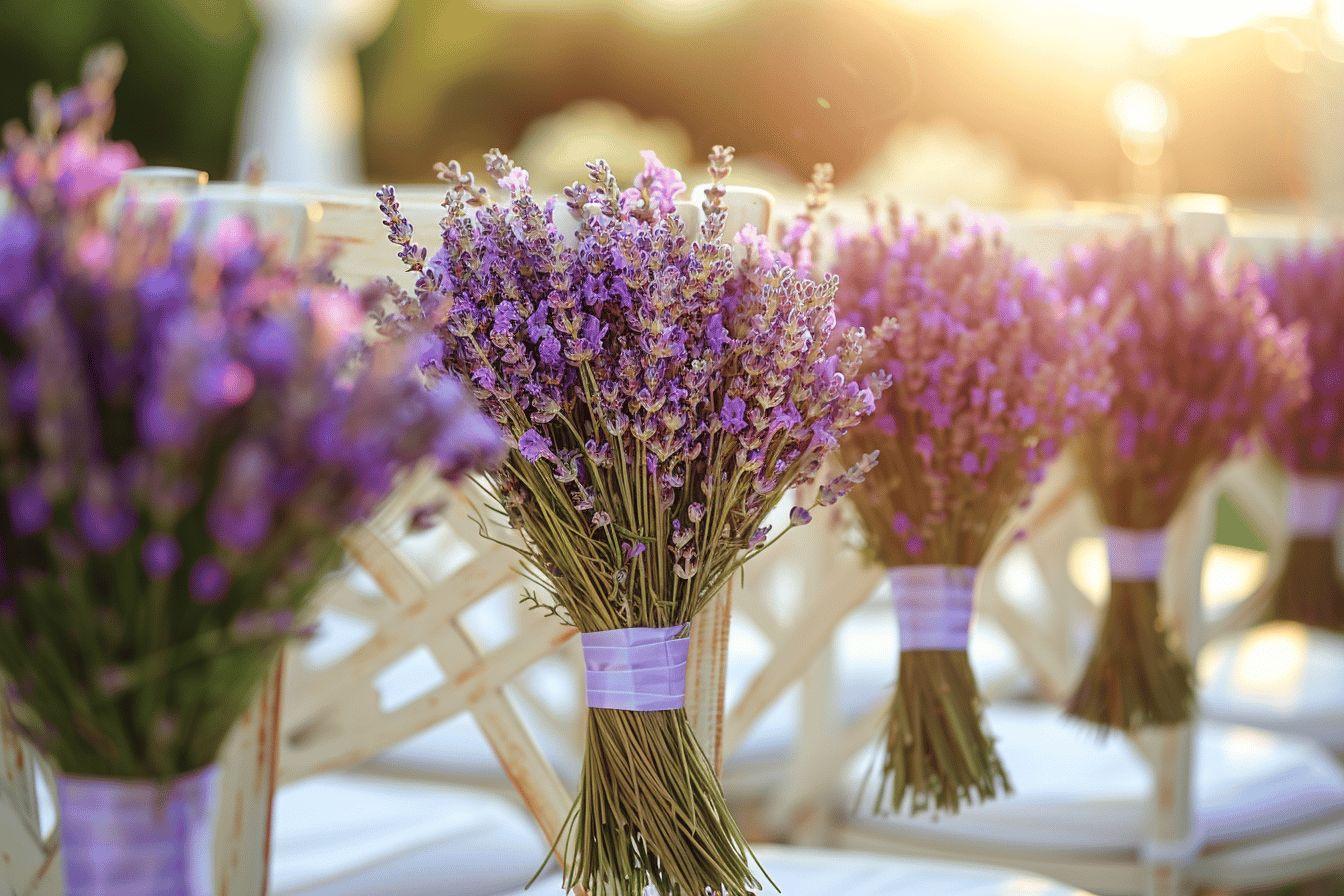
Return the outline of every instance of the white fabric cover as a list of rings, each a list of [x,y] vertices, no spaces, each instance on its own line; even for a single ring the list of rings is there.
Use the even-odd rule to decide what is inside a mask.
[[[1022,872],[981,866],[875,856],[856,852],[802,850],[775,846],[757,848],[757,856],[784,896],[974,896],[1087,896],[1082,891]],[[550,878],[512,896],[552,896],[561,892],[560,878]],[[775,891],[767,886],[762,893],[771,894]]]
[[[846,622],[836,642],[841,646],[837,669],[839,712],[843,721],[854,722],[876,704],[889,698],[897,663],[897,638],[893,610],[884,596],[855,612]],[[370,763],[368,769],[487,785],[505,783],[497,760],[469,714],[461,714],[398,745]],[[798,740],[797,690],[786,694],[759,718],[739,749],[726,760],[725,783],[731,794],[737,777],[756,779],[754,772],[766,768],[779,770]],[[1008,639],[993,625],[977,619],[971,638],[971,659],[984,691],[992,695],[1020,695],[1030,684]],[[726,704],[731,707],[758,667],[769,658],[769,646],[753,628],[735,622],[731,632]],[[551,705],[562,705],[561,699],[575,700],[575,683],[560,667],[542,663],[525,672],[524,680]],[[519,700],[519,709],[561,778],[572,785],[578,778],[582,758],[566,744],[547,737]]]
[[[1219,639],[1205,646],[1199,660],[1202,711],[1209,717],[1309,737],[1337,752],[1344,752],[1344,635],[1286,622],[1275,622]]]
[[[986,715],[1016,792],[1012,795],[941,818],[870,815],[870,794],[859,803],[860,810],[851,823],[857,827],[926,842],[952,839],[989,846],[1069,852],[1133,852],[1144,840],[1151,789],[1151,772],[1132,744],[1124,737],[1112,736],[1100,741],[1097,730],[1063,717],[1055,706],[1002,703],[991,707]],[[1196,740],[1195,768],[1196,820],[1208,846],[1250,839],[1344,811],[1344,771],[1332,756],[1311,742],[1249,728],[1207,721],[1201,723]],[[869,756],[856,763],[853,786],[861,787]],[[844,806],[855,806],[852,792]]]
[[[274,815],[270,892],[279,896],[371,896],[376,893],[403,896],[490,896],[525,884],[540,864],[548,849],[534,823],[521,810],[501,797],[438,785],[401,781],[349,773],[317,776],[282,788],[277,794]]]

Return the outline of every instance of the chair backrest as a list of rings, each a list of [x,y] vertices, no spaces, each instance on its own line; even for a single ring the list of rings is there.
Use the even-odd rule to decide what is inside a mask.
[[[1060,703],[1068,694],[1085,658],[1083,633],[1092,631],[1098,607],[1074,582],[1069,567],[1070,552],[1079,537],[1100,533],[1100,524],[1075,469],[1063,458],[1051,471],[1029,507],[1003,531],[987,556],[976,605],[1004,631],[1047,698]],[[1228,495],[1270,547],[1270,578],[1283,546],[1281,499],[1261,457],[1228,464],[1193,494],[1169,528],[1169,552],[1162,578],[1173,628],[1194,655],[1204,640],[1201,609],[1205,558],[1213,539],[1219,495]],[[791,629],[777,637],[777,653],[747,689],[736,710],[756,712],[780,696],[802,670],[824,682],[833,635],[846,614],[869,598],[881,583],[880,571],[861,568],[833,529],[810,532],[821,562],[814,567],[815,577],[804,592],[812,599]],[[852,758],[870,744],[885,705],[846,726],[835,724],[832,691],[825,700],[804,700],[799,726],[797,756],[786,786],[779,789],[771,820],[776,830],[798,831],[828,814]],[[1179,852],[1192,835],[1190,794],[1193,744],[1190,725],[1138,736],[1134,743],[1154,768],[1154,789],[1148,836],[1156,854]],[[1109,207],[1094,215],[1008,217],[1005,232],[1041,263],[1051,263],[1066,244],[1098,234],[1121,235],[1143,220],[1157,222],[1134,211]],[[1165,211],[1189,245],[1205,245],[1229,236],[1226,212],[1203,197],[1175,199]],[[1050,603],[1045,614],[1034,617],[1003,593],[998,569],[1013,550],[1034,558]],[[1263,259],[1282,243],[1260,231],[1229,234],[1233,253]],[[1163,893],[1180,886],[1179,862],[1152,866],[1150,890]],[[1262,602],[1259,591],[1218,622],[1217,632],[1253,619]],[[741,740],[741,728],[730,713],[727,734],[729,746]],[[1024,542],[1012,537],[1020,529],[1029,533]]]

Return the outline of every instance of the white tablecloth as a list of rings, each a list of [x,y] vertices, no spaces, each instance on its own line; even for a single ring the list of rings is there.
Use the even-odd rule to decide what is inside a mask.
[[[1151,772],[1129,740],[1115,735],[1101,741],[1095,729],[1064,717],[1056,707],[1034,704],[1001,704],[990,707],[987,718],[1016,791],[1012,795],[944,817],[871,816],[866,798],[852,824],[892,836],[945,843],[950,839],[993,847],[1082,852],[1136,850],[1143,840],[1151,798]],[[1200,723],[1195,756],[1195,818],[1207,844],[1231,843],[1344,812],[1344,772],[1335,758],[1313,742],[1240,726],[1208,721]],[[868,758],[855,765],[852,781],[856,790],[863,781]],[[853,792],[846,798],[845,809],[855,805]]]

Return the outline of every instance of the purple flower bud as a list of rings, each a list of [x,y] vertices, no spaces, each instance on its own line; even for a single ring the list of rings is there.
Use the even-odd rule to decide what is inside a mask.
[[[9,404],[12,411],[16,416],[28,418],[32,416],[38,407],[39,393],[38,365],[30,360],[17,365],[10,373]]]
[[[747,543],[749,549],[754,549],[760,547],[765,543],[772,528],[769,524],[756,529],[750,536]]]
[[[794,506],[790,511],[790,521],[792,525],[799,526],[806,525],[812,521],[812,514],[805,508],[801,506]]]
[[[218,543],[228,549],[242,553],[254,551],[262,545],[271,531],[272,509],[267,501],[259,497],[240,503],[228,503],[217,500],[212,502],[207,518],[209,531]]]
[[[267,318],[260,321],[249,330],[246,337],[246,353],[255,370],[264,376],[279,378],[288,376],[299,361],[300,343],[294,322],[280,318]]]
[[[519,440],[519,450],[525,459],[534,463],[544,457],[550,459],[554,457],[549,440],[534,429],[528,429]]]
[[[159,581],[168,579],[175,573],[182,560],[182,552],[177,540],[170,535],[163,533],[154,533],[146,538],[142,547],[142,562],[147,574],[151,579]]]
[[[109,554],[118,550],[129,540],[135,529],[137,518],[133,510],[123,504],[115,496],[100,494],[95,490],[76,504],[74,513],[81,535],[88,546],[94,553]]]
[[[744,415],[746,404],[741,398],[731,397],[725,399],[719,415],[721,423],[726,430],[735,434],[741,432],[746,426]]]
[[[15,211],[0,219],[0,312],[8,309],[14,301],[30,292],[36,284],[38,275],[37,262],[37,252],[42,231],[36,219],[24,212]]]
[[[207,408],[226,408],[241,405],[252,396],[255,386],[255,378],[250,368],[239,362],[219,356],[210,360],[198,370],[193,386],[196,399]]]
[[[199,604],[208,605],[219,603],[226,596],[231,577],[225,566],[217,559],[209,555],[198,560],[193,564],[189,576],[189,591],[193,600]]]
[[[47,525],[51,517],[52,507],[36,477],[31,477],[26,481],[19,484],[10,491],[9,506],[11,521],[16,534],[20,536],[33,535]]]

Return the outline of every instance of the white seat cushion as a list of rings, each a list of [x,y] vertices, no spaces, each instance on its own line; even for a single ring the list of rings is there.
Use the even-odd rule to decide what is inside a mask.
[[[757,849],[757,856],[784,896],[895,896],[899,894],[917,894],[921,896],[1087,896],[1082,891],[1022,872],[981,866],[874,856],[857,852],[817,851],[765,845]],[[549,896],[560,892],[560,879],[553,878],[541,882],[518,896]],[[763,892],[774,893],[768,886]]]
[[[1287,622],[1276,622],[1225,637],[1208,644],[1201,652],[1199,664],[1202,712],[1209,717],[1311,738],[1338,752],[1344,752],[1344,635]]]
[[[988,720],[1015,788],[1015,794],[944,817],[871,816],[866,796],[851,824],[859,829],[930,842],[951,839],[987,846],[1071,852],[1133,853],[1144,839],[1151,788],[1151,772],[1130,741],[1117,735],[1099,741],[1096,730],[1064,718],[1054,706],[1002,703],[989,708]],[[1196,820],[1207,844],[1214,845],[1262,836],[1344,812],[1344,771],[1332,757],[1314,743],[1254,729],[1208,721],[1201,723],[1196,740],[1195,770]],[[854,788],[861,787],[868,758],[863,756],[852,777]],[[846,809],[855,805],[853,792],[847,798]]]
[[[367,775],[344,773],[314,777],[280,789],[275,800],[270,891],[278,896],[369,896],[374,893],[401,896],[490,896],[525,884],[543,860],[547,847],[534,823],[515,806],[501,797],[443,786],[382,779]]]

